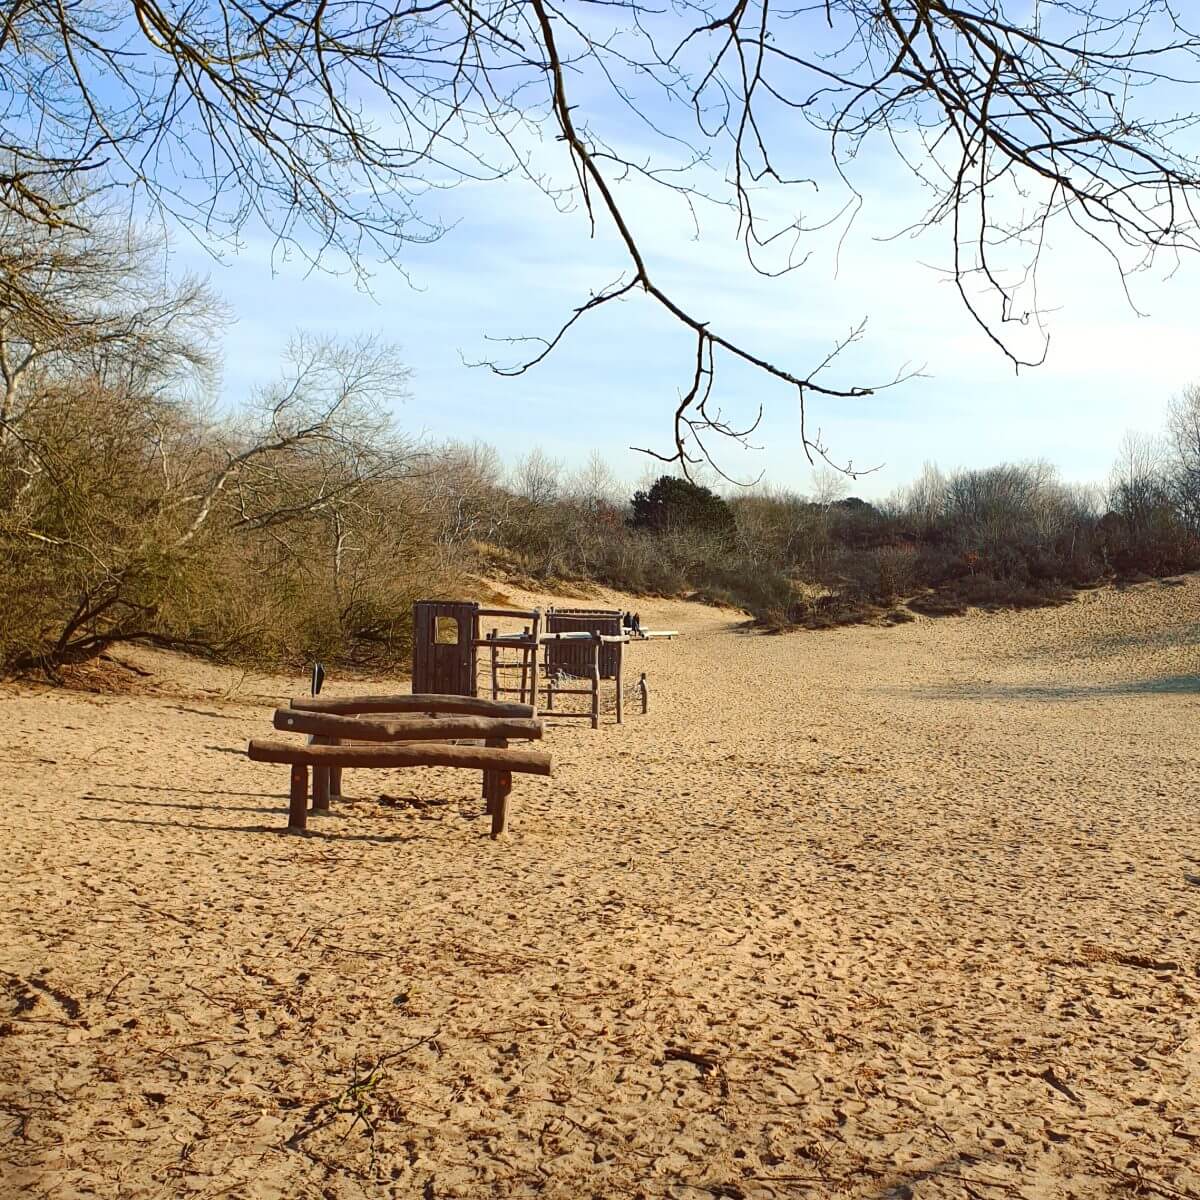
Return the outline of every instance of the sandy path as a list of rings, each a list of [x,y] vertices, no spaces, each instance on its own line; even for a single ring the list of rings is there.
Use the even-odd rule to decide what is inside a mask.
[[[174,662],[191,696],[93,697],[61,692],[0,692],[4,934],[0,935],[0,1166],[4,1196],[461,1197],[1114,1196],[1200,1197],[1200,885],[1200,831],[1196,795],[1200,700],[1200,582],[1094,593],[1061,610],[770,638],[739,633],[731,615],[690,605],[640,603],[644,621],[683,629],[685,639],[632,651],[653,684],[652,712],[594,732],[575,721],[548,732],[557,777],[516,779],[511,836],[489,842],[474,775],[350,773],[347,790],[362,798],[308,839],[283,837],[285,770],[249,764],[238,752],[296,681],[249,681],[252,704],[221,700],[217,674]],[[383,807],[383,791],[436,803]]]

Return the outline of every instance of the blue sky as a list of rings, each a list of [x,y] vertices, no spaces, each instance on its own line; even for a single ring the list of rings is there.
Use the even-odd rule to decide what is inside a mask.
[[[811,400],[810,417],[839,459],[882,469],[853,485],[859,495],[881,496],[912,477],[926,459],[948,467],[1048,458],[1071,480],[1103,480],[1126,429],[1157,430],[1168,398],[1200,377],[1200,263],[1188,261],[1169,279],[1170,262],[1134,278],[1130,289],[1144,317],[1131,310],[1114,269],[1065,224],[1052,228],[1039,291],[1052,341],[1046,364],[1017,373],[970,320],[943,274],[950,255],[947,231],[883,242],[919,213],[922,201],[908,173],[878,147],[855,164],[865,207],[839,249],[839,226],[808,239],[809,264],[783,279],[762,279],[747,266],[727,213],[706,211],[699,241],[679,200],[642,182],[619,189],[648,255],[652,274],[694,312],[779,364],[803,374],[864,317],[866,334],[829,372],[833,384],[884,382],[906,368],[923,368],[924,376],[864,400]],[[414,372],[411,398],[397,411],[400,424],[413,434],[488,440],[510,461],[534,444],[575,467],[595,448],[630,482],[642,477],[648,463],[629,446],[669,447],[671,409],[689,381],[693,340],[643,297],[608,307],[578,326],[547,362],[522,378],[502,379],[463,361],[514,355],[486,338],[551,332],[576,303],[615,278],[625,266],[620,248],[602,223],[594,240],[580,212],[563,214],[530,185],[506,181],[434,193],[431,214],[454,226],[440,242],[409,248],[402,258],[410,280],[386,266],[375,270],[368,293],[347,277],[308,273],[302,261],[281,261],[266,236],[246,236],[239,252],[215,263],[182,236],[176,238],[176,266],[207,272],[236,315],[227,335],[223,399],[231,404],[273,375],[290,332],[300,328],[350,335],[376,331],[398,343]],[[756,452],[727,447],[720,460],[729,473],[803,491],[809,486],[794,391],[729,363],[718,373],[721,404],[734,420],[764,405]],[[764,195],[763,204],[785,218],[801,203],[809,219],[839,210],[843,192],[787,189]],[[810,132],[795,143],[827,180],[826,152]],[[538,160],[564,178],[567,164],[560,145],[538,147]]]

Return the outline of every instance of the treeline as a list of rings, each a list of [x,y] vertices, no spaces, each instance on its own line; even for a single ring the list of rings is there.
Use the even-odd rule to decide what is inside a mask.
[[[825,475],[815,496],[762,490],[721,495],[685,479],[665,475],[630,495],[600,459],[572,473],[536,449],[510,469],[484,444],[419,444],[397,429],[394,413],[409,379],[395,348],[373,338],[344,343],[308,334],[295,338],[274,382],[226,413],[203,400],[216,390],[223,309],[203,282],[167,280],[161,246],[91,212],[86,220],[48,230],[9,216],[0,231],[0,669],[57,671],[133,639],[262,664],[325,660],[384,666],[407,660],[414,598],[478,592],[472,575],[594,581],[642,593],[695,596],[744,608],[769,629],[964,610],[965,606],[1048,604],[1100,580],[1177,572],[1200,565],[1200,389],[1174,402],[1162,440],[1128,439],[1107,488],[1073,488],[1040,462],[945,474],[930,466],[912,486],[881,504],[846,496],[839,476]]]
[[[821,627],[861,620],[904,621],[916,612],[932,615],[960,613],[969,608],[1024,607],[1060,603],[1079,589],[1110,580],[1134,580],[1200,568],[1200,388],[1192,388],[1170,405],[1166,432],[1159,439],[1128,435],[1106,486],[1064,484],[1053,466],[1039,462],[948,472],[929,464],[912,485],[875,504],[843,493],[848,482],[833,472],[822,472],[815,497],[780,490],[732,491],[726,498],[681,478],[664,476],[626,502],[598,462],[576,476],[566,476],[541,454],[532,455],[513,476],[505,501],[518,507],[489,534],[504,555],[539,576],[593,580],[625,589],[671,595],[688,593],[748,610],[765,628]]]

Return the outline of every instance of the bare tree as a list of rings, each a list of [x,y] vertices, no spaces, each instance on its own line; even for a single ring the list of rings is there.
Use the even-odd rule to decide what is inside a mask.
[[[1172,480],[1178,506],[1185,519],[1194,531],[1200,531],[1200,385],[1190,385],[1169,402],[1167,418],[1167,432]]]
[[[945,511],[946,501],[946,476],[934,462],[927,461],[923,464],[920,476],[905,490],[901,504],[901,510],[908,519],[914,523],[921,534],[927,537],[935,530]]]
[[[431,514],[436,531],[434,535],[444,567],[458,563],[473,542],[497,542],[506,526],[511,505],[511,494],[502,486],[505,472],[496,449],[487,443],[450,442],[435,448],[415,480],[414,499]]]
[[[142,390],[169,388],[187,379],[210,386],[216,378],[215,338],[226,320],[226,310],[205,282],[190,276],[174,282],[166,275],[165,243],[106,214],[77,205],[69,209],[72,221],[53,227],[9,212],[0,216],[0,447],[18,438],[28,404],[36,403],[38,390],[25,385],[36,374],[44,381],[87,374],[106,387],[126,387]]]
[[[552,505],[561,497],[563,489],[563,463],[548,456],[542,447],[534,446],[517,463],[513,472],[513,486],[515,493],[535,508],[542,508]]]
[[[0,651],[8,665],[56,668],[97,655],[116,642],[136,639],[216,651],[270,621],[270,613],[243,604],[240,629],[225,589],[263,575],[282,581],[315,614],[325,607],[341,618],[354,610],[350,560],[387,552],[396,543],[378,539],[376,527],[388,485],[404,478],[416,456],[414,447],[391,431],[388,403],[402,390],[406,374],[392,347],[369,339],[347,344],[304,335],[294,341],[281,382],[262,391],[244,415],[214,424],[177,396],[106,383],[103,371],[39,383],[38,403],[27,407],[20,431],[21,447],[43,467],[26,478],[15,455],[0,456],[0,560],[5,594],[15,593],[24,579],[25,618],[10,621]]]
[[[618,509],[625,501],[624,490],[617,476],[598,450],[593,449],[584,465],[571,475],[567,483],[567,491],[574,503],[586,512]]]
[[[332,255],[365,273],[368,248],[394,261],[406,242],[438,236],[440,227],[423,196],[456,182],[522,174],[562,206],[576,202],[617,236],[628,265],[623,276],[598,288],[522,361],[495,368],[516,375],[542,360],[582,318],[609,303],[641,295],[690,332],[695,349],[674,410],[674,448],[661,456],[684,467],[710,462],[709,434],[746,439],[758,422],[724,415],[713,388],[721,361],[738,360],[793,390],[805,419],[809,397],[860,397],[875,385],[833,375],[839,351],[862,334],[856,327],[819,362],[793,365],[716,327],[659,273],[653,238],[638,231],[624,183],[631,179],[666,188],[693,210],[709,199],[732,210],[753,268],[778,275],[804,263],[804,237],[829,219],[768,221],[759,204],[768,185],[809,184],[820,173],[796,127],[812,126],[829,139],[831,172],[846,183],[846,212],[858,210],[854,160],[870,140],[889,145],[928,191],[929,206],[919,224],[946,228],[958,295],[984,333],[1015,364],[1042,360],[1045,338],[1028,350],[1011,336],[1039,326],[1037,271],[1049,228],[1056,220],[1077,226],[1124,274],[1198,243],[1194,204],[1200,169],[1185,144],[1197,116],[1177,103],[1197,77],[1200,41],[1169,0],[1043,0],[1032,8],[1015,0],[822,0],[783,8],[767,0],[684,0],[657,10],[632,0],[565,5],[559,0],[440,0],[416,6],[357,0],[301,0],[281,6],[254,0],[118,0],[52,5],[6,0],[0,7],[1,205],[51,227],[73,221],[56,199],[68,185],[131,189],[216,243],[255,221],[320,262]],[[575,186],[560,190],[534,150],[540,138],[561,144]],[[827,457],[826,444],[804,423],[801,437],[810,458]]]
[[[1110,477],[1108,504],[1125,520],[1131,536],[1136,538],[1161,510],[1169,506],[1168,488],[1166,474],[1166,448],[1162,438],[1129,430],[1123,437]]]
[[[827,508],[848,494],[849,488],[845,474],[827,466],[817,466],[812,472],[812,481],[811,498],[812,502],[822,508]]]

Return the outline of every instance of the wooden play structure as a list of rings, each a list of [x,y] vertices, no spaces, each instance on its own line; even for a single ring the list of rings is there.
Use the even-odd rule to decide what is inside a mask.
[[[303,832],[308,820],[308,770],[312,767],[312,812],[329,812],[331,801],[341,797],[341,772],[347,768],[455,767],[483,772],[482,791],[494,838],[505,832],[513,773],[551,774],[551,756],[543,751],[509,747],[510,741],[534,741],[543,738],[543,724],[535,719],[532,706],[450,694],[418,694],[325,699],[302,697],[275,711],[273,725],[279,731],[309,735],[308,743],[252,740],[247,751],[251,761],[287,764],[291,767],[288,829]]]
[[[481,690],[495,702],[510,695],[537,711],[544,696],[544,711],[558,718],[587,718],[595,729],[600,723],[603,683],[613,684],[616,723],[623,723],[626,697],[625,648],[632,641],[675,637],[675,631],[635,631],[624,626],[620,610],[591,608],[499,609],[461,601],[418,601],[414,606],[413,692],[480,696]],[[648,705],[648,686],[643,672],[634,688],[645,712]],[[580,695],[586,699],[583,709],[556,706],[556,699]],[[520,629],[503,630],[496,624],[484,633],[481,623],[488,619],[520,624]],[[485,649],[486,657],[481,665],[478,650]]]
[[[561,717],[581,717],[590,719],[592,729],[599,725],[602,681],[612,681],[615,686],[616,722],[624,723],[624,653],[629,637],[622,625],[622,613],[618,610],[588,609],[581,608],[563,609],[551,608],[547,615],[547,633],[543,646],[546,687],[546,709]],[[584,695],[591,701],[585,711],[554,710],[555,696]]]
[[[492,701],[506,695],[516,695],[519,703],[535,707],[538,689],[538,647],[542,617],[540,610],[486,608],[469,601],[419,601],[414,604],[413,692],[433,694],[479,696],[478,651],[482,646],[490,650],[490,693]],[[494,627],[486,637],[481,636],[481,623],[488,618],[525,623],[520,631],[502,633]],[[500,681],[511,679],[514,687]]]

